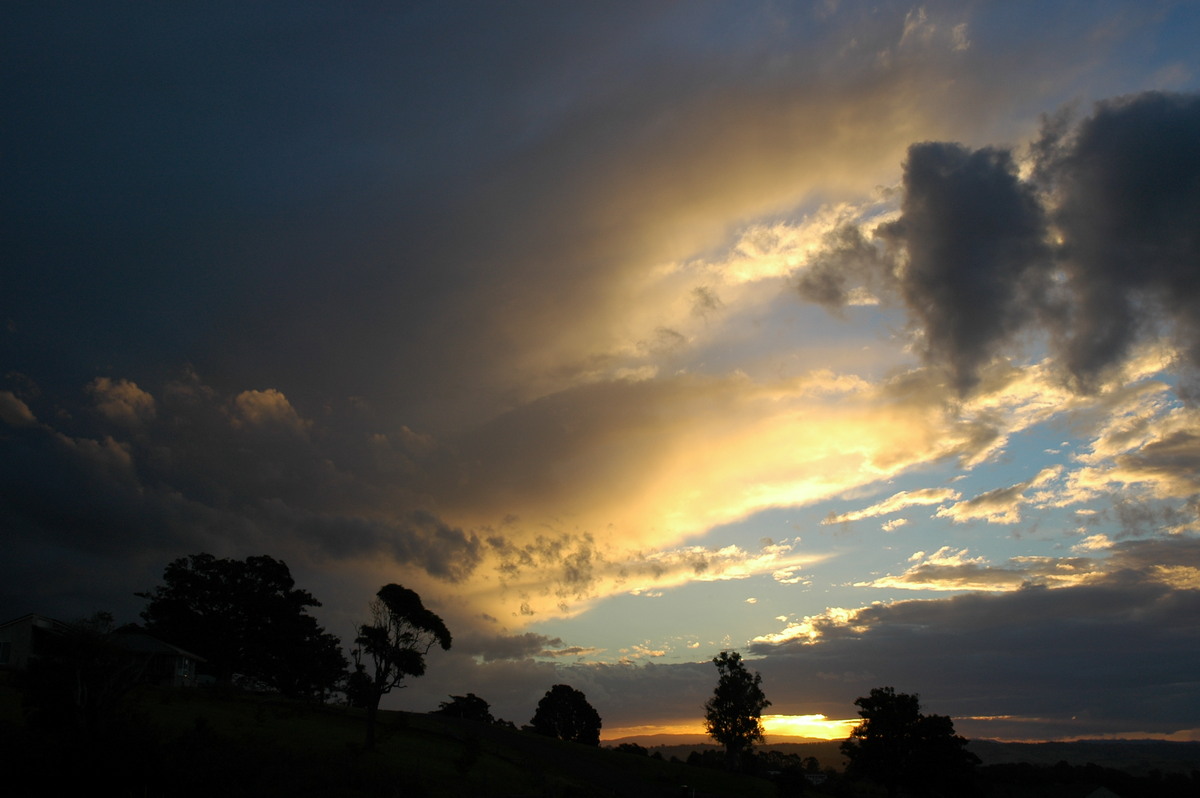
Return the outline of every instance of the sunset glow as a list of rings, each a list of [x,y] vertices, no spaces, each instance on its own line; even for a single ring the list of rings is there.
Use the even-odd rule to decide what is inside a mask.
[[[1200,389],[1200,4],[1162,0],[1078,2],[734,2],[341,4],[312,2],[137,7],[97,0],[83,4],[19,3],[0,6],[3,68],[0,342],[0,622],[32,612],[69,621],[102,610],[133,623],[169,561],[194,553],[285,560],[325,629],[348,644],[377,588],[393,581],[418,592],[454,637],[384,708],[425,712],[469,691],[520,727],[552,684],[582,690],[603,718],[603,737],[700,733],[718,653],[736,649],[763,679],[768,737],[845,738],[859,697],[882,685],[913,694],[968,736],[1015,739],[1141,736],[1188,740],[1200,715]]]

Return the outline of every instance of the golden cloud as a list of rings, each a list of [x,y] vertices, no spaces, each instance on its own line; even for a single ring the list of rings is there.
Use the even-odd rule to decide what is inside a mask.
[[[11,426],[17,427],[30,426],[36,424],[36,418],[27,405],[10,391],[0,391],[0,420]]]
[[[113,380],[107,377],[99,377],[92,381],[86,388],[95,401],[97,410],[109,421],[128,427],[134,427],[153,419],[156,414],[156,403],[152,395],[138,387],[136,383],[123,379]]]

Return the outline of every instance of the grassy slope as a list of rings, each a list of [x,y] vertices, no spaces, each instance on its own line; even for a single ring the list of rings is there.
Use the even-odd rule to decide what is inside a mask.
[[[775,787],[766,781],[546,738],[479,723],[419,714],[382,712],[376,751],[363,752],[364,722],[360,711],[204,690],[184,691],[147,690],[139,695],[130,715],[135,721],[115,729],[103,741],[88,740],[84,755],[73,754],[79,769],[94,774],[81,782],[73,780],[78,773],[55,768],[62,747],[78,752],[80,739],[69,742],[60,734],[24,734],[10,726],[23,756],[45,775],[44,789],[122,780],[127,795],[154,795],[423,796],[580,796],[679,796],[684,783],[696,789],[696,796],[775,797]]]

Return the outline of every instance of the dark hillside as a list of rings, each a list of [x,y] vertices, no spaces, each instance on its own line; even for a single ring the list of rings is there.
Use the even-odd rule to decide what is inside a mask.
[[[206,690],[176,691],[147,690],[98,737],[37,721],[0,720],[0,741],[7,761],[19,763],[31,778],[24,788],[5,791],[12,798],[103,791],[109,794],[136,796],[417,796],[482,796],[543,798],[621,796],[676,798],[685,784],[698,796],[775,797],[775,786],[766,781],[602,748],[571,743],[478,722],[421,714],[381,712],[377,750],[363,752],[364,722],[359,710]]]
[[[1038,765],[1053,765],[1063,761],[1074,766],[1092,764],[1124,771],[1137,776],[1147,775],[1155,771],[1163,773],[1189,773],[1194,770],[1200,770],[1200,742],[1174,742],[1158,740],[1085,740],[1065,742],[1011,743],[983,740],[970,742],[970,750],[979,756],[984,765],[1008,763],[1026,763]]]

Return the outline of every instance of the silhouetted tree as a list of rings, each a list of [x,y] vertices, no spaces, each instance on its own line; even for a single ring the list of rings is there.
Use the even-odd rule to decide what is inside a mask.
[[[439,709],[431,713],[468,720],[480,721],[493,724],[495,720],[491,713],[489,703],[472,693],[469,693],[465,696],[458,696],[450,695],[450,702],[440,702]]]
[[[762,691],[760,674],[747,672],[739,652],[721,652],[713,661],[719,672],[719,679],[713,695],[705,704],[705,727],[708,734],[725,747],[727,766],[734,771],[740,768],[743,754],[764,737],[761,721],[762,710],[771,704]]]
[[[290,697],[320,697],[333,688],[345,674],[347,664],[338,638],[326,632],[306,610],[321,605],[311,593],[297,588],[286,563],[267,556],[251,556],[245,560],[219,559],[203,552],[168,563],[163,575],[164,585],[137,595],[149,600],[142,614],[148,633],[204,657],[203,669],[221,681],[243,683],[253,688],[274,690]]]
[[[406,677],[423,675],[426,669],[425,656],[435,644],[447,651],[451,646],[451,635],[440,617],[424,607],[417,592],[395,584],[382,586],[370,604],[371,622],[360,626],[355,648],[352,652],[355,668],[347,681],[347,694],[352,704],[366,708],[367,725],[365,746],[368,750],[374,748],[376,716],[382,696],[401,685]]]
[[[873,688],[868,696],[858,698],[855,703],[863,720],[839,748],[849,761],[846,772],[849,777],[864,777],[882,784],[893,797],[902,788],[922,794],[943,795],[962,794],[965,785],[969,784],[980,759],[966,749],[967,739],[955,735],[952,720],[947,716],[921,714],[918,696],[894,692],[893,687]]]
[[[552,687],[539,702],[530,726],[537,733],[569,741],[598,746],[602,723],[600,716],[587,700],[585,694],[567,685],[559,684]]]

